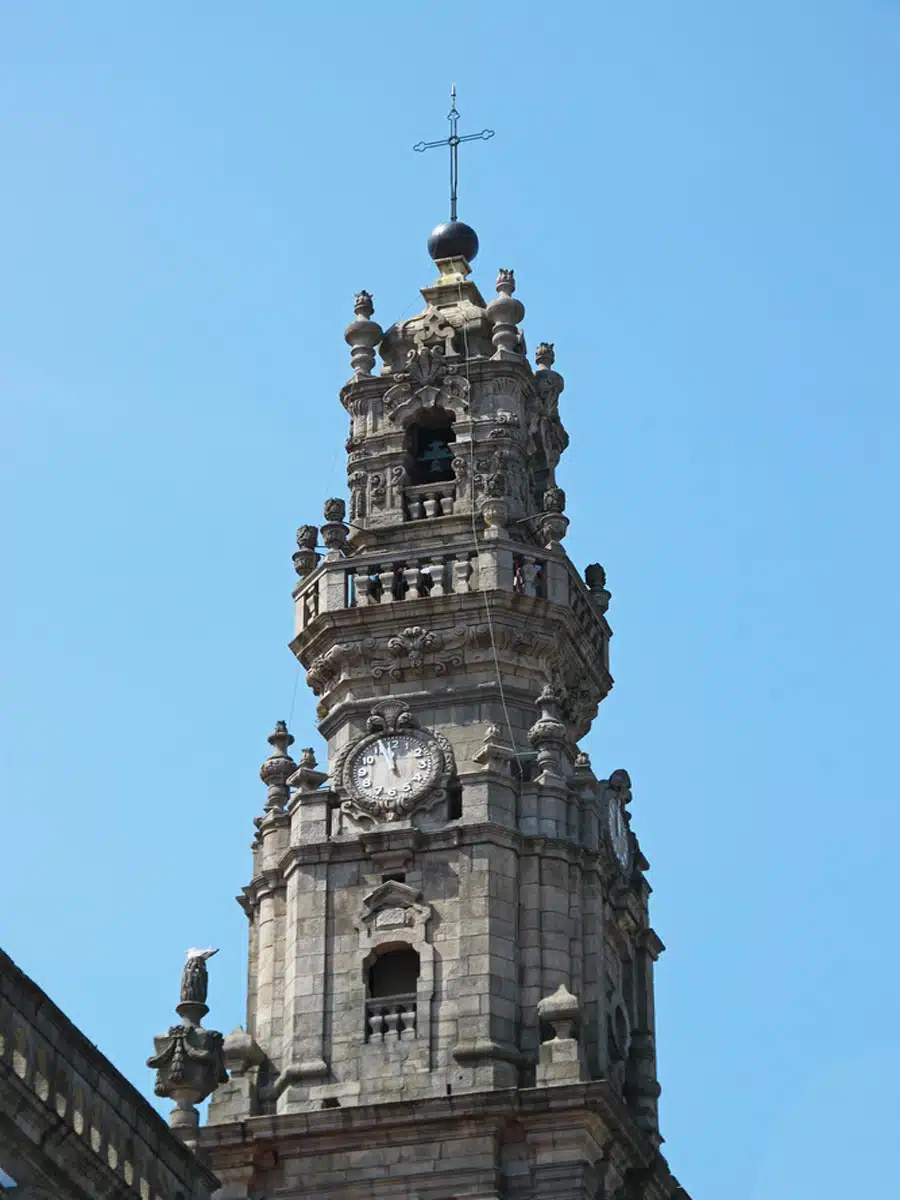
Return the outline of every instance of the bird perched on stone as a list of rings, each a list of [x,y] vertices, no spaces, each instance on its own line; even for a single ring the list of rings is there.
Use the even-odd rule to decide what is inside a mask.
[[[208,959],[218,952],[217,948],[202,949],[192,948],[187,951],[185,963],[182,974],[180,996],[181,1001],[205,1003],[207,998],[208,986],[208,973],[206,963]]]

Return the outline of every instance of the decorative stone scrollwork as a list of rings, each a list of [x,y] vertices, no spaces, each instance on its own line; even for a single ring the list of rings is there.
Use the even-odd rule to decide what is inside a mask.
[[[410,626],[387,641],[387,651],[394,661],[390,663],[378,662],[372,666],[372,675],[376,680],[387,674],[399,681],[405,677],[406,673],[423,674],[429,668],[436,675],[443,675],[452,667],[462,664],[462,656],[460,652],[438,657],[439,652],[445,649],[445,639],[440,633],[427,630],[419,626]]]
[[[403,370],[394,376],[396,382],[383,397],[383,407],[390,420],[397,424],[403,424],[417,409],[438,407],[450,410],[461,416],[469,410],[469,383],[459,372],[459,364],[449,362],[439,346],[419,345],[408,350]]]

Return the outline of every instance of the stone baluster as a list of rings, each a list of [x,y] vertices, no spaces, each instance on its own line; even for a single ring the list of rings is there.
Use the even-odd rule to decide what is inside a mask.
[[[409,600],[417,599],[419,595],[419,579],[420,573],[418,564],[408,564],[402,571],[402,575],[405,586],[404,593],[404,599]]]
[[[375,347],[379,345],[383,337],[383,331],[379,324],[370,319],[374,311],[372,295],[363,290],[356,295],[354,304],[355,320],[346,328],[344,337],[351,350],[351,365],[356,378],[371,375],[375,362]]]
[[[424,500],[423,504],[425,516],[431,518],[439,515],[441,506],[440,503],[440,498],[438,493],[430,493]]]
[[[368,567],[357,567],[354,577],[354,592],[357,607],[365,607],[370,606],[373,601],[371,593],[372,587],[372,581],[370,576]]]
[[[380,603],[384,604],[393,602],[394,596],[395,573],[392,567],[388,567],[387,569],[380,572],[378,576],[381,585],[381,589]]]
[[[369,1038],[369,1042],[382,1042],[384,1038],[385,1019],[383,1013],[379,1010],[374,1010],[368,1015]]]
[[[487,305],[486,312],[493,325],[492,339],[495,350],[493,359],[520,359],[521,334],[516,325],[525,317],[525,307],[512,296],[516,287],[514,271],[500,268],[496,282],[497,298]]]
[[[455,499],[453,493],[448,491],[448,492],[440,496],[441,515],[453,515],[455,504]]]
[[[429,595],[433,597],[442,596],[445,594],[444,573],[444,565],[441,561],[436,561],[427,565],[423,569],[423,573],[428,577],[431,582]]]
[[[425,514],[423,503],[421,498],[417,496],[413,496],[408,499],[407,508],[409,519],[414,520],[422,519]]]
[[[452,589],[454,593],[463,593],[470,590],[470,585],[471,563],[468,554],[459,557],[454,560],[451,565],[452,579]]]
[[[415,1038],[416,1034],[416,1011],[414,1006],[411,1005],[402,1009],[400,1014],[401,1022],[401,1029],[400,1034],[401,1040],[411,1040]]]
[[[399,1036],[398,1027],[400,1015],[400,1011],[399,1007],[393,1007],[384,1013],[384,1021],[385,1031],[383,1037],[384,1043],[399,1042]]]

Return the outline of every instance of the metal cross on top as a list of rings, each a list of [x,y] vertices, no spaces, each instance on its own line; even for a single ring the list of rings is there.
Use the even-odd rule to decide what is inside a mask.
[[[477,140],[487,140],[494,136],[494,131],[486,128],[479,133],[462,136],[458,134],[459,113],[456,107],[456,89],[454,84],[451,88],[451,108],[447,118],[450,124],[450,134],[449,138],[428,142],[419,142],[412,148],[417,152],[423,152],[428,149],[447,145],[450,150],[450,219],[454,222],[457,218],[458,151],[459,143]]]

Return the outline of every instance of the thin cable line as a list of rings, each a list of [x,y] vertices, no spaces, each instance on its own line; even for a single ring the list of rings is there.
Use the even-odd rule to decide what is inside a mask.
[[[297,696],[300,676],[301,665],[298,659],[296,670],[289,716],[287,724],[289,731],[292,725],[293,718]]]

